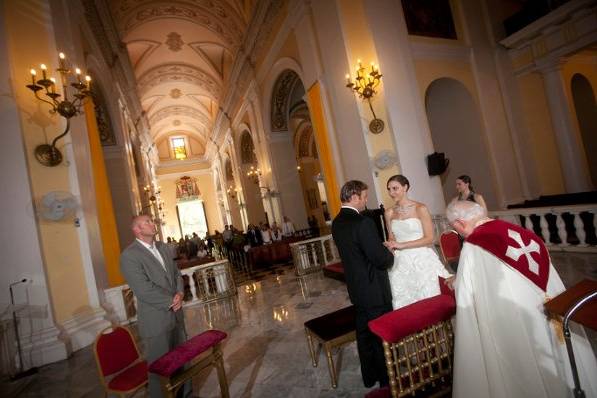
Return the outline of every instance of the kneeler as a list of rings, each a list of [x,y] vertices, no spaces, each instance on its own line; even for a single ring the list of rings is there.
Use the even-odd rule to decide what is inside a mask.
[[[425,299],[386,314],[368,323],[371,331],[382,339],[389,379],[389,386],[371,391],[366,397],[371,398],[413,396],[418,393],[422,393],[426,396],[438,396],[449,395],[451,391],[453,348],[453,334],[450,320],[456,310],[456,304],[453,294],[447,293]]]
[[[208,330],[188,340],[162,356],[149,365],[149,372],[159,375],[163,394],[166,398],[174,398],[178,390],[183,386],[186,381],[190,380],[205,368],[212,366],[216,368],[220,386],[221,396],[225,398],[229,398],[228,386],[226,378],[221,347],[221,342],[227,337],[227,333],[217,330]]]

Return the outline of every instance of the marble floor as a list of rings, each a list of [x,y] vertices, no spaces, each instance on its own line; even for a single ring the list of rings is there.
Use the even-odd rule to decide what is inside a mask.
[[[237,298],[209,304],[184,307],[189,336],[210,328],[216,328],[229,333],[223,347],[224,358],[231,397],[361,397],[368,391],[362,384],[355,342],[346,346],[337,353],[337,367],[339,371],[339,384],[337,389],[332,389],[326,363],[322,352],[319,367],[312,367],[302,326],[305,321],[349,304],[346,289],[343,283],[316,274],[297,279],[291,266],[284,266],[264,275],[263,279],[245,283],[239,286]],[[42,367],[38,374],[18,383],[0,383],[0,397],[102,397],[103,391],[98,377],[91,346],[77,352],[67,360]],[[553,261],[567,287],[584,278],[597,279],[597,254],[552,253]],[[219,397],[219,389],[215,371],[206,371],[194,380],[194,397]],[[590,333],[593,349],[597,349],[597,333]],[[137,397],[146,395],[142,391]]]

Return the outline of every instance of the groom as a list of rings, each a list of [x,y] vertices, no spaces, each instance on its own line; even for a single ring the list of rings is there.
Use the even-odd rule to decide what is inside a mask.
[[[367,200],[367,184],[357,180],[352,180],[345,183],[341,190],[341,197],[342,207],[332,224],[332,234],[340,255],[344,268],[347,287],[350,299],[354,305],[356,313],[356,329],[357,345],[363,379],[365,387],[373,387],[378,380],[381,386],[388,385],[388,378],[381,340],[368,329],[368,322],[392,310],[392,303],[391,292],[387,271],[393,264],[394,256],[382,243],[374,223],[371,219],[360,214],[365,208]]]

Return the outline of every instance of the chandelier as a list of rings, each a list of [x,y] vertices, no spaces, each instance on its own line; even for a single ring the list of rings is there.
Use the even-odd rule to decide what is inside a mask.
[[[36,147],[35,152],[36,159],[45,166],[55,166],[61,163],[63,157],[61,153],[56,147],[57,141],[66,135],[70,128],[70,118],[80,114],[84,99],[91,95],[90,87],[91,79],[87,74],[82,80],[82,71],[78,68],[74,69],[75,79],[68,79],[73,73],[67,64],[65,55],[61,52],[59,55],[59,66],[56,70],[60,76],[60,83],[58,83],[54,77],[47,77],[51,74],[45,64],[40,65],[42,75],[41,79],[37,80],[37,72],[34,68],[30,70],[31,76],[31,84],[25,86],[33,91],[36,98],[41,101],[47,103],[50,107],[50,114],[58,114],[66,119],[66,127],[63,133],[54,138],[51,144],[43,144]],[[63,96],[56,91],[56,85],[61,84]],[[68,93],[69,86],[73,88],[72,98],[69,98]],[[42,93],[46,97],[41,97]]]
[[[358,94],[361,99],[366,99],[374,118],[369,124],[369,128],[372,133],[377,134],[382,132],[384,128],[384,122],[376,117],[376,116],[371,103],[371,98],[377,93],[376,89],[380,82],[383,75],[379,71],[378,66],[372,61],[369,69],[363,66],[362,65],[361,60],[357,60],[356,75],[352,81],[351,76],[348,72],[345,77],[347,82],[346,87]]]
[[[259,178],[262,174],[261,170],[258,168],[253,167],[255,166],[251,166],[249,171],[246,173],[247,177],[251,179],[255,184],[258,184],[259,180]]]
[[[229,197],[234,200],[236,198],[236,194],[237,194],[239,190],[234,186],[229,186],[226,191]]]

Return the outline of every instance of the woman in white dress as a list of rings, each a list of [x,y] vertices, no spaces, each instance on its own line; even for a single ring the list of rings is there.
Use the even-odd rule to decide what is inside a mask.
[[[395,175],[388,180],[387,187],[389,194],[395,202],[395,206],[385,211],[385,218],[389,236],[386,246],[394,251],[394,265],[388,272],[391,287],[393,308],[397,309],[421,300],[440,294],[438,275],[446,279],[451,276],[439,259],[435,250],[431,247],[433,243],[433,228],[431,216],[427,208],[424,204],[411,200],[407,196],[410,184],[407,178],[401,175]]]

